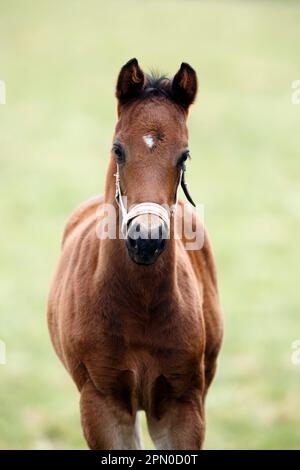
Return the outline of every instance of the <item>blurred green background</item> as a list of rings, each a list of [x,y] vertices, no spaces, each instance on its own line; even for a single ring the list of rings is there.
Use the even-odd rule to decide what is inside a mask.
[[[173,75],[184,59],[198,71],[200,86],[199,98],[192,110],[189,123],[192,160],[189,164],[188,179],[193,197],[205,205],[206,225],[211,235],[217,262],[226,333],[217,376],[209,394],[207,406],[207,434],[205,447],[209,449],[300,448],[300,367],[291,363],[292,341],[300,337],[299,285],[300,197],[299,134],[300,106],[291,105],[291,82],[300,78],[300,2],[244,1],[66,1],[0,0],[0,78],[7,83],[7,104],[0,106],[0,221],[0,337],[7,345],[7,365],[0,365],[0,448],[52,449],[65,448],[86,448],[80,426],[77,390],[53,352],[47,332],[45,310],[48,287],[58,257],[60,240],[65,219],[80,202],[102,191],[116,115],[113,87],[120,68],[130,57],[137,57],[145,72],[154,67]]]

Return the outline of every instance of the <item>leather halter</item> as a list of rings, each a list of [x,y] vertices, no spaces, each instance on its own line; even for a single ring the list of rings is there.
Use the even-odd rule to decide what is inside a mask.
[[[128,212],[123,202],[123,198],[120,185],[120,179],[119,166],[117,163],[117,171],[114,175],[116,179],[116,187],[115,198],[118,205],[121,211],[122,215],[122,220],[121,231],[124,237],[128,236],[127,235],[127,228],[130,221],[139,215],[150,214],[156,215],[162,219],[169,234],[170,224],[170,219],[174,214],[176,210],[177,206],[178,198],[178,188],[180,184],[188,200],[191,204],[195,206],[195,205],[188,191],[187,186],[185,182],[184,175],[184,169],[181,169],[178,184],[176,188],[175,203],[169,209],[159,204],[151,202],[146,202],[137,204],[131,208]]]

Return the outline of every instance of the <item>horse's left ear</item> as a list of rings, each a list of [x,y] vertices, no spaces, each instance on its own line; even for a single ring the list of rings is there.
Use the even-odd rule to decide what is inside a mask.
[[[172,83],[172,92],[174,100],[184,108],[184,109],[188,110],[189,106],[193,103],[196,97],[198,84],[197,83],[197,78],[196,73],[190,65],[186,63],[182,63],[180,68],[174,77]]]
[[[116,96],[118,100],[121,105],[134,98],[137,97],[142,90],[144,85],[144,74],[140,67],[136,58],[133,58],[126,63],[122,68],[119,74],[116,87]]]

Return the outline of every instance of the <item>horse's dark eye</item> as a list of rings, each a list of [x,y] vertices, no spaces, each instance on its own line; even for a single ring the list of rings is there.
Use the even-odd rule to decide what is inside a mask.
[[[190,158],[190,154],[189,151],[185,151],[185,153],[184,151],[178,160],[177,163],[177,167],[180,168],[185,168],[185,163],[188,158]]]
[[[124,151],[120,145],[117,144],[113,146],[113,150],[116,157],[117,163],[124,163],[125,159]]]

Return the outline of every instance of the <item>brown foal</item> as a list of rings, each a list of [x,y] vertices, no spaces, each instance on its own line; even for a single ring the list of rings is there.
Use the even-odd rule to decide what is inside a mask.
[[[222,319],[218,296],[214,259],[206,232],[202,246],[194,250],[185,250],[186,236],[176,237],[171,220],[183,225],[183,218],[180,213],[183,203],[179,202],[176,210],[177,190],[180,183],[191,202],[184,179],[185,161],[188,156],[188,136],[186,122],[189,107],[195,99],[197,88],[196,74],[188,64],[183,63],[173,79],[145,75],[134,58],[121,68],[117,83],[118,117],[106,180],[104,197],[96,197],[82,204],[68,220],[64,233],[60,260],[49,295],[48,308],[49,329],[55,350],[79,389],[82,428],[90,449],[142,449],[137,410],[145,410],[149,431],[157,449],[202,449],[205,431],[204,397],[216,371],[216,363],[222,340]],[[126,196],[129,210],[117,211],[117,222],[123,222],[123,236],[101,237],[97,230],[103,206],[108,203],[114,208],[123,205]],[[189,205],[194,228],[199,227],[197,214]],[[157,237],[146,236],[152,229],[156,229]]]

